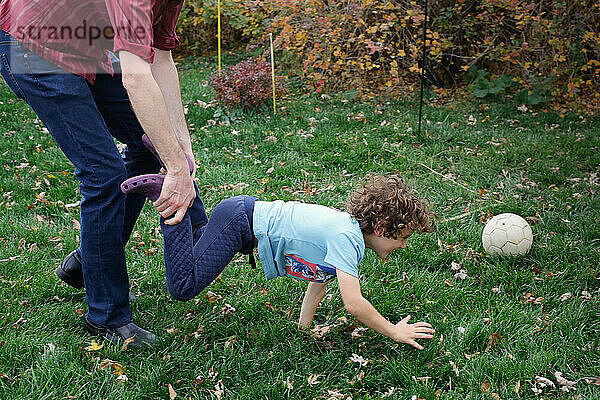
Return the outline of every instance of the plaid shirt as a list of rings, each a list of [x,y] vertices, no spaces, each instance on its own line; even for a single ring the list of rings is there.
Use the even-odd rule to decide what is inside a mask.
[[[57,66],[84,77],[93,83],[99,67],[110,74],[114,72],[111,64],[109,52],[127,51],[137,55],[149,63],[154,61],[155,48],[163,50],[172,50],[180,44],[175,32],[176,24],[182,8],[183,0],[3,0],[0,6],[0,28],[11,35],[29,49]]]

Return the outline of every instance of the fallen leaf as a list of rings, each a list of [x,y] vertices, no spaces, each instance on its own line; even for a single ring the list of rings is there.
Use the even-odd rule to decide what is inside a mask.
[[[398,389],[394,387],[390,387],[387,391],[383,393],[381,397],[385,398],[388,397],[392,396],[396,391],[396,390],[400,391],[402,389]]]
[[[567,293],[562,294],[559,299],[562,302],[569,300],[572,296],[573,295],[569,292],[565,292]]]
[[[429,376],[419,377],[412,376],[413,381],[422,383],[426,383],[433,377]]]
[[[238,339],[238,338],[235,334],[227,339],[224,345],[225,349],[229,349],[233,348],[234,344]]]
[[[204,382],[205,381],[205,377],[204,377],[201,372],[195,379],[194,382],[194,386],[196,389],[197,391],[200,387],[200,384]]]
[[[459,271],[462,267],[462,263],[458,263],[454,261],[452,261],[451,264],[451,270],[454,271]]]
[[[177,393],[176,392],[173,388],[171,384],[168,384],[169,399],[172,400],[173,400],[177,397]]]
[[[310,330],[309,334],[314,338],[322,338],[327,334],[330,332],[333,327],[333,325],[318,325],[316,326]]]
[[[490,387],[490,382],[487,380],[483,382],[481,386],[482,390],[483,393],[487,393],[489,391]]]
[[[356,330],[355,328],[351,334],[352,339],[353,338],[361,338],[365,336],[365,334],[368,330],[368,328],[362,327],[357,327]]]
[[[23,324],[27,322],[27,320],[22,317],[20,317],[17,321],[12,324],[12,327],[15,329],[19,329]]]
[[[327,397],[327,400],[332,400],[343,399],[347,396],[336,390],[328,390],[327,393],[329,397]]]
[[[464,280],[469,276],[465,273],[461,272],[454,274],[454,278],[458,280]]]
[[[223,397],[224,393],[224,386],[222,380],[220,380],[215,384],[214,389],[215,387],[214,393],[218,400],[219,400]]]
[[[592,298],[591,294],[587,291],[582,291],[581,294],[581,298],[585,300],[591,300]]]
[[[349,360],[349,364],[351,362],[357,363],[361,366],[366,366],[369,362],[370,361],[363,358],[363,357],[353,353]]]
[[[122,385],[128,381],[128,379],[126,375],[119,375],[116,379],[116,381],[118,385]]]
[[[290,381],[289,378],[284,381],[284,380],[281,381],[286,389],[291,390],[293,390],[293,382]]]
[[[458,368],[454,362],[450,360],[449,362],[451,366],[453,371],[456,375],[458,378],[459,376],[459,372]]]
[[[537,383],[543,388],[548,387],[555,388],[555,383],[550,380],[544,377],[540,376],[536,376],[535,378]]]
[[[493,346],[498,343],[499,343],[502,338],[502,337],[500,334],[494,333],[489,336],[489,341],[487,346],[485,350],[483,351],[487,352],[490,351]]]
[[[236,311],[236,309],[230,305],[226,303],[221,309],[221,315],[224,316],[228,316]]]
[[[576,390],[575,385],[578,383],[574,381],[570,381],[562,376],[562,372],[558,371],[557,370],[554,374],[555,378],[556,378],[558,383],[561,387],[561,391],[565,392],[569,392],[571,390]]]
[[[355,377],[353,380],[352,380],[348,382],[352,385],[355,385],[356,383],[360,383],[364,377],[365,376],[365,372],[361,370]]]
[[[122,348],[121,346],[121,351],[126,351],[130,343],[134,342],[135,338],[135,334],[134,336],[127,338],[123,343]]]
[[[521,385],[521,384],[520,380],[516,382],[514,387],[513,390],[518,396],[520,391]]]
[[[320,382],[319,379],[325,375],[321,374],[311,374],[307,379],[308,384],[311,385],[315,385],[319,383]]]
[[[501,400],[501,398],[497,393],[493,392],[490,395],[490,397],[494,400]]]
[[[211,291],[207,291],[204,297],[208,299],[210,304],[218,300],[222,299],[222,296],[216,294]]]
[[[85,347],[85,350],[89,352],[93,351],[97,351],[103,348],[103,344],[99,344],[94,340],[92,340],[90,346]]]
[[[212,366],[209,371],[209,378],[213,381],[217,378],[218,374],[218,373],[216,370],[215,372]]]

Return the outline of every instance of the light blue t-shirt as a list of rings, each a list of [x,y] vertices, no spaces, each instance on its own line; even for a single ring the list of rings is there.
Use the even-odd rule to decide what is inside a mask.
[[[320,205],[278,201],[271,202],[257,201],[254,206],[253,221],[253,230],[258,242],[258,251],[266,278],[271,279],[281,276],[289,276],[310,281],[325,282],[336,277],[336,268],[358,278],[358,265],[362,260],[365,249],[364,239],[358,223],[350,214]]]

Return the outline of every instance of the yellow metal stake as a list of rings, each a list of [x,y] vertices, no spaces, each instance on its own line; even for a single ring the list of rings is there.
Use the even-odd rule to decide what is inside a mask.
[[[275,76],[274,59],[273,44],[272,33],[269,34],[270,40],[270,44],[271,62],[272,82],[273,107],[274,114],[276,114],[276,105],[275,84]]]
[[[217,3],[217,14],[218,27],[217,25],[218,31],[218,73],[220,76],[221,68],[221,17],[220,4],[220,0],[218,0]]]

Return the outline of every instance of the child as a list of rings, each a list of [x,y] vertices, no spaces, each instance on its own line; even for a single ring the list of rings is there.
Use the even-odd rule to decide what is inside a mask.
[[[173,298],[186,301],[196,296],[218,276],[238,252],[249,255],[253,264],[252,250],[256,246],[267,279],[289,276],[309,281],[300,312],[299,326],[309,328],[317,307],[324,296],[327,283],[336,276],[345,308],[365,325],[399,342],[423,349],[416,339],[432,339],[434,331],[429,323],[423,322],[409,324],[410,315],[395,325],[386,319],[362,296],[358,276],[358,266],[363,257],[365,248],[371,248],[384,262],[391,251],[405,247],[406,241],[414,231],[431,232],[434,228],[433,215],[397,175],[384,176],[368,176],[359,189],[352,193],[347,203],[347,212],[341,212],[321,205],[279,201],[263,202],[249,196],[238,196],[224,200],[215,207],[207,223],[201,199],[197,197],[181,222],[176,225],[167,225],[161,217],[161,227],[164,238],[164,251],[167,287]],[[141,193],[157,198],[160,193],[161,178],[147,176],[131,185],[132,178],[123,183],[122,190],[127,193]]]

